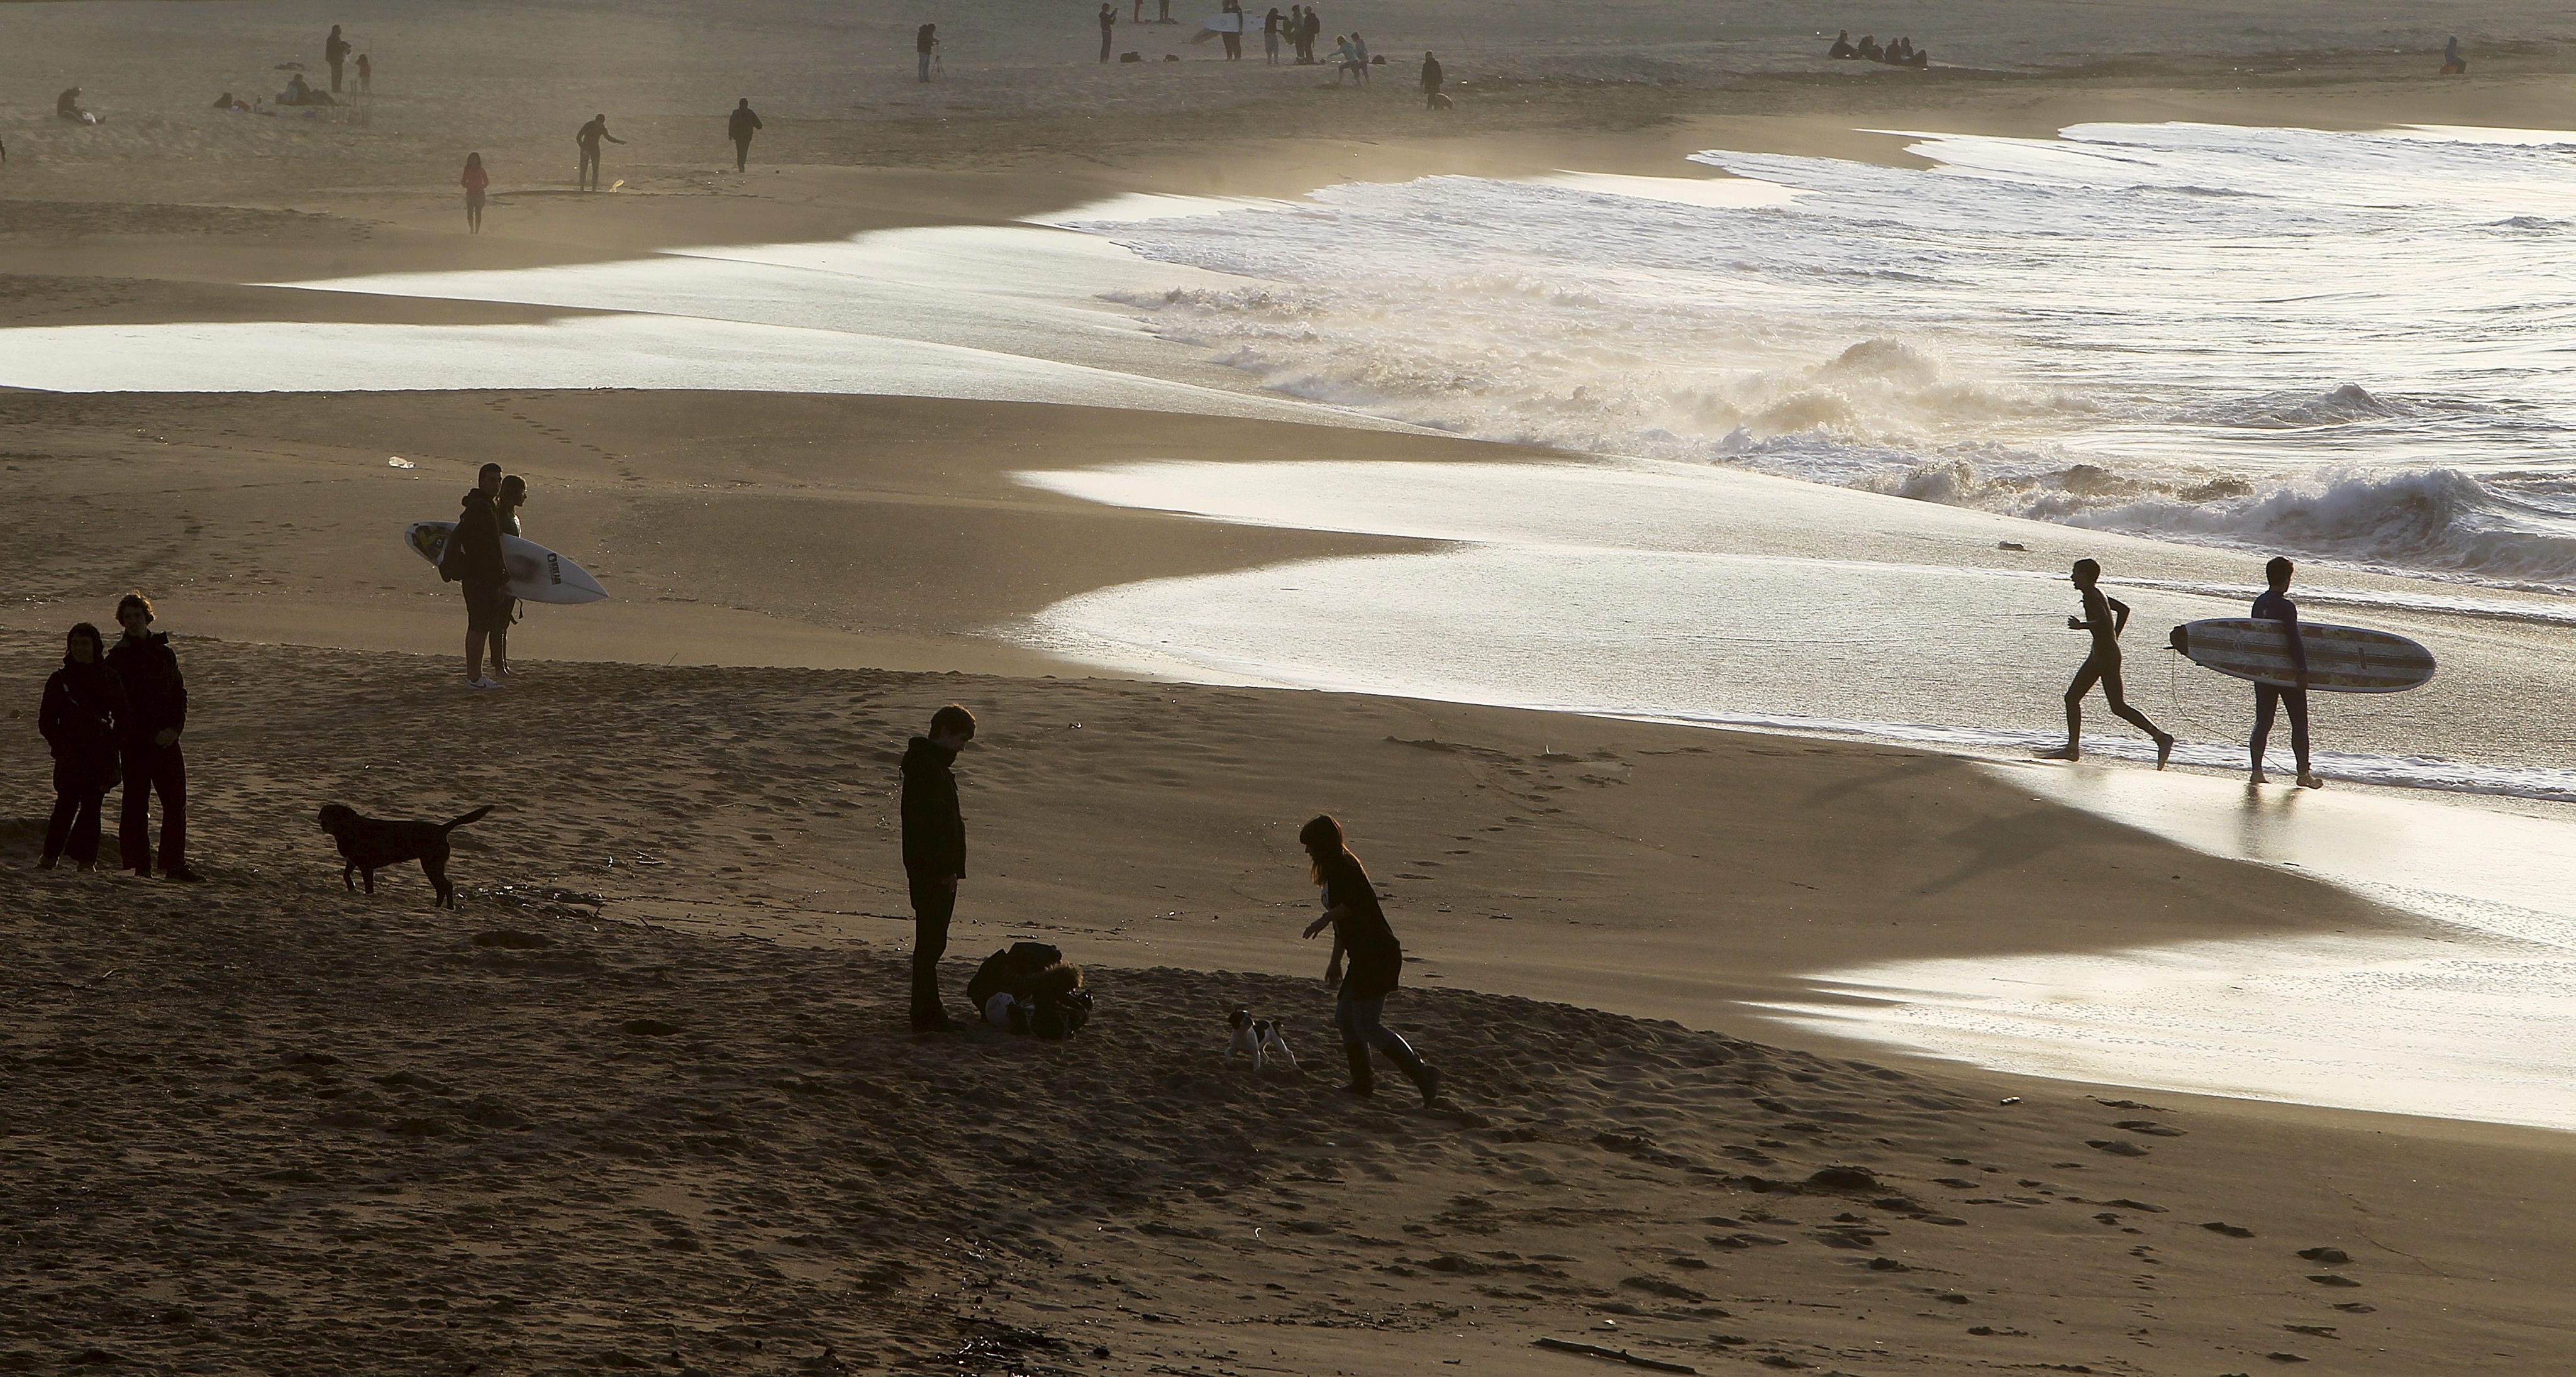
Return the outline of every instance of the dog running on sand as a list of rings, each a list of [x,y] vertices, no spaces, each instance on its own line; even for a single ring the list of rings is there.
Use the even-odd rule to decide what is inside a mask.
[[[1297,1062],[1285,1041],[1277,1019],[1254,1019],[1247,1009],[1237,1008],[1228,1018],[1232,1031],[1227,1056],[1229,1062],[1241,1055],[1249,1055],[1257,1073],[1266,1069],[1266,1060],[1272,1056],[1282,1060],[1292,1069],[1297,1069]]]
[[[365,817],[344,805],[323,805],[316,818],[319,828],[333,837],[344,862],[344,887],[356,890],[353,874],[363,876],[367,894],[375,893],[375,871],[416,859],[435,890],[434,905],[454,909],[454,888],[444,869],[451,853],[449,835],[453,830],[480,820],[492,810],[487,805],[442,824],[423,821],[393,821]]]

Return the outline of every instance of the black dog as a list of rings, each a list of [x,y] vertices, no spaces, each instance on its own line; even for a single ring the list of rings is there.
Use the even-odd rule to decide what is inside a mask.
[[[454,907],[454,887],[444,874],[450,854],[449,832],[483,818],[492,810],[486,805],[443,824],[419,821],[390,821],[364,817],[342,804],[323,805],[316,818],[320,829],[333,836],[346,863],[343,873],[344,885],[354,891],[353,873],[363,875],[367,894],[373,894],[377,869],[417,859],[436,892],[434,906]]]

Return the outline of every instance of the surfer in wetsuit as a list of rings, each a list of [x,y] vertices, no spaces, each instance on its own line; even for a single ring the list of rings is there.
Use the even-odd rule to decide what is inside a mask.
[[[625,141],[609,133],[605,113],[599,113],[577,131],[576,140],[580,156],[578,183],[581,190],[596,190],[598,185],[602,140],[623,145]]]
[[[2268,740],[2278,708],[2287,706],[2299,788],[2321,788],[2324,782],[2310,771],[2307,689],[2308,667],[2295,604],[2286,594],[2295,569],[2292,560],[2275,556],[2266,566],[2268,590],[2255,599],[2251,612],[2252,618],[2283,622],[2297,687],[2287,688],[2261,683],[2255,684],[2255,720],[2250,742],[2251,760],[2250,784],[2260,785],[2269,782],[2263,769]]]
[[[2080,592],[2084,616],[2067,620],[2069,629],[2091,632],[2093,649],[2066,691],[2067,740],[2064,748],[2042,754],[2045,759],[2079,760],[2083,696],[2098,682],[2113,713],[2149,735],[2157,746],[2156,768],[2164,769],[2175,743],[2174,737],[2156,727],[2144,714],[2126,705],[2122,680],[2122,658],[2118,640],[2130,615],[2130,607],[2104,594],[2097,586],[2101,571],[2098,562],[2087,557],[2074,563],[2070,579]]]

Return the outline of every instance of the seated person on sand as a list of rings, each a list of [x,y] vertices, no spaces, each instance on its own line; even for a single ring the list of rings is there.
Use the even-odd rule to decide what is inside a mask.
[[[80,107],[79,100],[82,94],[82,88],[74,87],[61,92],[57,99],[57,116],[64,120],[85,124],[94,124],[99,121],[96,116]]]
[[[278,96],[279,104],[294,106],[327,106],[337,104],[327,93],[315,90],[308,86],[300,72],[291,75],[287,89]]]
[[[1883,62],[1885,58],[1884,50],[1875,42],[1874,35],[1864,35],[1857,48],[1860,59],[1875,62]]]
[[[1887,60],[1890,65],[1901,65],[1911,60],[1912,48],[1909,37],[1901,36],[1899,40],[1888,50]]]
[[[2458,40],[2455,35],[2448,38],[2440,74],[2447,75],[2458,75],[2465,74],[2466,64],[2460,53]]]
[[[1854,59],[1858,57],[1858,51],[1849,41],[1848,29],[1840,31],[1829,49],[1829,59],[1842,60]]]
[[[1903,65],[1919,70],[1928,69],[1929,63],[1928,50],[1919,48],[1911,48]]]

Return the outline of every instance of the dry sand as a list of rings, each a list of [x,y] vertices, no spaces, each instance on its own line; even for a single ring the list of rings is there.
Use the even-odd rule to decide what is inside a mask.
[[[2226,1373],[2556,1371],[2576,1348],[2559,1288],[2576,1219],[2564,1136],[2035,1083],[1927,1065],[1875,1066],[1745,1008],[1849,960],[2099,946],[2382,922],[2347,894],[2179,850],[1925,754],[1376,699],[1104,682],[979,633],[1091,587],[1399,544],[1093,508],[1009,483],[1011,471],[1184,455],[1443,459],[1510,452],[1436,437],[998,403],[747,395],[0,396],[0,662],[15,693],[0,761],[0,951],[14,977],[0,1029],[0,1368],[261,1371],[1581,1372],[1606,1367],[1529,1343],[1573,1337],[1711,1371]],[[10,5],[0,59],[0,326],[206,320],[517,321],[549,312],[246,286],[357,273],[595,261],[688,244],[829,238],[883,226],[997,222],[1129,189],[1285,194],[1340,177],[1584,169],[1652,173],[1711,143],[1900,157],[1878,126],[2040,132],[2087,117],[2561,124],[2570,67],[2559,12],[2505,4],[2476,17],[2476,84],[2423,79],[2441,30],[2314,5],[1904,7],[1853,27],[1909,33],[1964,69],[1911,75],[1816,61],[1815,17],[1749,7],[1392,4],[1357,16],[1392,62],[1434,45],[1466,88],[1455,123],[1427,129],[1401,77],[1346,97],[1304,72],[1091,63],[1087,7],[1015,2],[987,12],[754,7]],[[190,672],[200,889],[31,869],[46,769],[31,717],[61,629],[139,583],[159,595]],[[1104,1012],[1074,1044],[907,1037],[894,1002],[904,934],[889,791],[903,735],[952,698],[986,723],[962,768],[975,853],[955,954],[1042,934],[1091,967]],[[1325,807],[1347,814],[1416,959],[1390,1012],[1453,1076],[1449,1109],[1338,1099],[1293,826]],[[510,691],[454,687],[455,604],[390,534],[451,504],[484,458],[531,476],[530,530],[590,556],[619,599],[527,622]],[[384,816],[499,810],[460,836],[461,912],[433,914],[416,873],[350,896],[310,814],[335,799]],[[374,101],[312,122],[212,113],[214,90],[259,91],[340,19],[379,61]],[[1285,1018],[1306,1070],[1262,1079],[1221,1063],[1223,1011],[1239,1003]],[[560,195],[572,125],[612,109],[619,196]],[[468,146],[495,163],[493,234],[458,236],[451,174]],[[770,116],[753,178],[718,170],[717,121],[739,93]],[[923,16],[950,34],[947,84],[914,89],[904,40]],[[44,113],[74,79],[111,123],[77,130]]]

